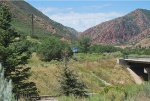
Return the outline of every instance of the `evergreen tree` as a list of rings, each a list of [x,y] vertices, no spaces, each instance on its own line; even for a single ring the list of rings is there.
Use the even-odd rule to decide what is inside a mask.
[[[86,88],[87,88],[85,84],[81,81],[79,79],[78,75],[72,70],[68,67],[67,66],[67,61],[68,59],[66,57],[67,55],[65,54],[65,65],[62,70],[61,77],[59,80],[61,87],[62,91],[62,95],[63,94],[67,96],[71,95],[83,97],[83,96],[87,96],[86,92],[87,94]]]
[[[11,78],[13,85],[13,92],[17,94],[20,93],[37,94],[37,90],[35,84],[32,82],[27,82],[28,77],[29,79],[30,73],[30,68],[25,66],[26,63],[27,65],[27,58],[28,60],[31,54],[28,50],[29,47],[28,46],[29,43],[21,40],[20,35],[11,28],[11,25],[12,17],[7,6],[3,6],[5,5],[1,3],[0,6],[0,61],[4,67],[4,75],[9,81]]]

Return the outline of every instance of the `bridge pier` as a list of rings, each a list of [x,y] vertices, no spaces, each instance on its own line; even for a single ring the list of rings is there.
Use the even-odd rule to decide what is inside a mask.
[[[133,71],[140,77],[144,80],[147,81],[148,80],[148,76],[147,75],[144,71],[144,68],[147,66],[142,64],[136,63],[131,63],[129,62],[128,64],[129,68]]]
[[[148,81],[150,81],[150,68],[146,68],[146,69],[148,76]]]

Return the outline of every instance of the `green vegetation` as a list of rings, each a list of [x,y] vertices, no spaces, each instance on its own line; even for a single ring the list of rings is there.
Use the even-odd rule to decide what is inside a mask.
[[[93,53],[111,53],[116,52],[121,50],[122,49],[109,45],[92,45],[90,48],[90,52]]]
[[[146,17],[147,15],[150,20],[150,11],[145,9],[141,9],[144,13],[145,15],[146,13]]]
[[[67,64],[68,60],[68,53],[66,50],[64,54],[65,55],[64,57],[64,61],[65,63],[63,68],[62,66],[62,70],[61,74],[60,72],[61,76],[59,80],[60,86],[62,93],[62,95],[70,96],[71,95],[83,97],[84,95],[84,97],[87,96],[87,92],[86,89],[87,87],[81,80],[80,81],[78,76],[76,72],[75,74],[75,71],[70,69]]]
[[[121,52],[125,55],[135,54],[138,55],[150,55],[150,48],[138,48],[134,49],[126,48],[127,49],[123,49]]]
[[[78,74],[77,76],[77,72],[76,74],[73,69],[72,71],[69,67],[65,66],[66,67],[63,67],[60,79],[59,80],[61,88],[61,91],[62,95],[70,96],[71,95],[83,97],[83,96],[87,96],[86,93],[87,93],[86,88],[87,88],[85,84],[80,80],[79,79]]]
[[[4,77],[9,80],[12,80],[13,86],[13,92],[16,94],[20,93],[37,94],[37,90],[34,82],[27,82],[28,77],[29,79],[30,73],[30,68],[24,65],[28,63],[27,59],[28,60],[31,54],[28,48],[28,44],[23,40],[21,39],[20,35],[11,28],[11,24],[10,23],[12,19],[11,19],[12,17],[7,7],[5,6],[0,5],[0,61],[4,67]]]
[[[30,23],[32,22],[24,22],[17,19],[13,19],[12,23],[12,27],[15,28],[16,31],[20,33],[20,34],[24,36],[31,35],[31,24]],[[51,33],[47,31],[45,31],[41,28],[37,26],[35,27],[34,28],[34,35],[38,37],[38,38],[42,38],[44,34],[46,36],[51,36]]]
[[[120,52],[115,52],[113,53],[85,53],[87,54],[83,53],[77,53],[76,56],[79,61],[91,61],[92,62],[93,61],[98,61],[103,60],[107,59],[105,60],[118,58],[122,57],[122,53]]]
[[[35,8],[33,7],[25,1],[24,0],[16,1],[8,0],[10,1],[5,2],[5,3],[10,9],[13,16],[12,27],[16,29],[16,31],[20,33],[22,35],[30,35],[31,33],[31,25],[32,27],[31,20],[31,16],[33,13],[34,17],[34,35],[35,35],[40,38],[43,38],[43,36],[47,36],[50,37],[52,35],[60,38],[64,37],[69,40],[72,39],[76,39],[77,30],[76,32],[74,29],[64,26],[61,24],[54,21],[50,19],[45,15],[41,12]]]
[[[81,37],[79,40],[78,45],[79,43],[78,48],[79,46],[79,51],[85,53],[87,53],[88,52],[91,45],[91,41],[89,37]]]
[[[75,61],[71,59],[68,63],[68,67],[72,70],[76,71],[79,75],[78,79],[83,81],[87,87],[87,91],[94,94],[87,98],[75,97],[71,94],[70,97],[66,96],[62,96],[57,98],[61,101],[113,101],[111,100],[118,101],[132,101],[130,100],[137,101],[133,99],[141,99],[140,101],[143,99],[149,99],[148,95],[149,91],[149,83],[146,83],[142,85],[135,85],[133,80],[130,76],[129,74],[124,67],[120,67],[122,66],[116,64],[116,57],[120,57],[120,53],[109,53],[101,54],[77,53],[76,55],[79,61]],[[62,66],[64,63],[60,61],[56,61],[52,60],[51,62],[46,62],[39,60],[35,53],[33,55],[29,64],[32,68],[32,72],[33,74],[30,79],[36,83],[41,95],[49,94],[50,95],[61,95],[61,86],[59,82],[57,80],[59,75],[59,77],[60,77],[63,70]],[[149,100],[144,100],[147,101]]]
[[[124,49],[110,45],[105,45],[89,44],[91,43],[89,38],[87,37],[83,37],[83,39],[82,37],[78,43],[79,52],[82,53],[92,53],[90,54],[97,53],[108,53],[121,52],[122,56],[128,55],[132,55],[130,54],[135,55],[133,54],[138,55],[150,55],[150,48],[139,48],[141,47],[137,48],[126,48]]]
[[[121,84],[119,85],[133,84],[134,82],[133,80],[126,69],[116,63],[116,57],[118,57],[120,53],[102,54],[92,54],[92,56],[88,53],[78,53],[76,54],[78,62],[72,59],[68,62],[68,66],[70,70],[74,70],[74,72],[78,74],[78,79],[79,81],[83,81],[87,87],[87,92],[94,93],[98,93],[104,89],[104,87],[105,87],[110,84],[112,85]],[[41,61],[37,54],[33,52],[32,57],[29,61],[30,61],[28,65],[32,67],[31,68],[32,75],[29,80],[30,81],[35,82],[37,87],[40,92],[38,93],[41,95],[61,95],[61,87],[59,82],[58,81],[58,77],[61,77],[61,74],[63,71],[62,65],[63,67],[64,65],[63,61],[61,61],[53,60],[49,62]],[[83,57],[86,56],[85,58]]]
[[[41,44],[39,45],[38,52],[37,52],[39,56],[40,56],[42,60],[48,61],[55,60],[59,60],[63,58],[63,54],[64,50],[66,50],[70,53],[67,54],[70,56],[72,55],[72,53],[71,49],[67,43],[62,41],[55,37],[51,37],[49,38],[45,38],[47,39],[43,40]]]
[[[103,45],[91,44],[91,39],[88,37],[81,37],[79,40],[77,47],[79,48],[79,52],[82,53],[111,53],[115,52],[122,51],[122,49],[111,45]]]
[[[0,63],[0,101],[15,101],[12,91],[12,85],[11,80],[7,81],[4,77],[4,71]]]
[[[60,101],[117,101],[127,101],[140,99],[142,98],[146,100],[149,99],[150,92],[149,83],[145,83],[142,85],[135,85],[133,80],[126,69],[122,66],[116,64],[116,58],[119,58],[125,55],[136,54],[141,55],[145,54],[146,55],[150,55],[150,49],[140,49],[142,48],[134,49],[128,48],[124,49],[118,48],[114,46],[108,45],[92,45],[90,38],[86,37],[82,37],[76,45],[73,44],[68,41],[58,39],[64,36],[68,38],[70,36],[76,36],[71,34],[70,35],[70,31],[75,33],[74,29],[67,28],[61,25],[50,20],[42,14],[34,9],[26,9],[25,12],[35,13],[35,15],[38,15],[50,23],[53,30],[55,29],[56,33],[53,35],[47,31],[39,25],[35,27],[35,35],[28,36],[31,32],[29,19],[25,19],[26,21],[19,19],[14,19],[12,23],[11,20],[12,16],[8,11],[7,7],[0,6],[0,61],[4,67],[5,72],[4,75],[8,80],[12,79],[13,89],[14,94],[21,93],[36,95],[39,93],[41,95],[63,95],[60,97]],[[71,46],[77,46],[79,50],[75,55],[76,59],[72,58]],[[68,51],[69,60],[67,65],[63,66],[64,62],[63,60],[65,51]],[[22,2],[16,2],[13,4],[22,6]],[[30,17],[21,10],[18,11],[25,16]],[[13,26],[18,32],[25,35],[20,35],[12,29]],[[82,97],[86,95],[86,94],[91,95],[88,97]],[[7,86],[8,81],[3,85]],[[29,4],[24,4],[27,6]]]
[[[66,96],[58,98],[61,100],[59,101],[149,101],[150,97],[150,83],[148,82],[143,83],[145,84],[140,85],[136,85],[120,86],[108,86],[102,91],[98,94],[92,95],[91,97],[87,98],[75,98],[74,96],[66,97]]]

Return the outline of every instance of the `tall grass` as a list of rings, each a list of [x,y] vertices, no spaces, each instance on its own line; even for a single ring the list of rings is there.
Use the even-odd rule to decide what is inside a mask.
[[[76,98],[72,96],[68,97],[64,96],[59,98],[60,100],[61,101],[150,101],[150,82],[145,82],[144,84],[140,85],[136,85],[120,86],[109,86],[104,89],[104,91],[102,91],[98,94],[93,95],[87,98]]]
[[[111,54],[85,54],[80,53],[76,54],[78,61],[71,59],[70,60],[68,64],[69,67],[76,71],[79,75],[79,79],[80,79],[86,84],[88,88],[88,92],[93,93],[98,93],[109,83],[113,85],[120,84],[122,85],[127,84],[132,84],[134,83],[128,72],[123,68],[120,66],[116,64],[116,60],[115,58],[117,53]],[[63,63],[64,62],[59,61],[55,61],[47,62],[41,61],[38,56],[34,53],[29,61],[29,64],[27,65],[31,66],[32,75],[30,79],[31,81],[35,82],[40,92],[40,95],[51,95],[56,96],[54,95],[59,95],[60,87],[57,76],[59,76],[59,74],[61,71],[60,67],[62,67]],[[110,58],[105,58],[108,57]]]

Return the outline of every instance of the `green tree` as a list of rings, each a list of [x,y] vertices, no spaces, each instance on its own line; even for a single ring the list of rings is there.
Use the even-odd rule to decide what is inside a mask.
[[[38,52],[37,52],[41,58],[42,59],[46,61],[50,61],[54,59],[57,60],[59,60],[63,58],[62,56],[64,48],[65,50],[66,48],[69,52],[69,56],[73,55],[72,54],[71,48],[70,47],[67,43],[63,42],[57,38],[55,37],[49,37],[51,38],[47,38],[44,40],[43,41],[39,47]]]
[[[28,60],[31,54],[28,50],[29,47],[28,46],[29,43],[21,40],[20,35],[11,28],[11,24],[12,18],[11,14],[9,11],[8,7],[3,5],[4,4],[0,4],[0,61],[4,67],[4,75],[9,81],[11,78],[13,85],[13,92],[17,94],[18,93],[22,93],[37,94],[37,89],[34,83],[32,82],[28,82],[27,79],[29,78],[30,74],[30,68],[24,65],[28,63],[27,58]]]
[[[79,46],[80,52],[88,53],[86,52],[88,52],[91,45],[91,39],[88,37],[81,37],[81,39],[79,39]]]
[[[64,55],[65,59],[64,57],[65,63],[65,65],[62,69],[61,75],[59,80],[61,87],[62,91],[62,95],[63,94],[67,96],[71,95],[83,97],[83,96],[87,96],[87,93],[86,88],[87,88],[85,84],[80,80],[79,79],[78,75],[76,74],[78,73],[76,73],[67,66],[67,62],[68,60],[67,58],[68,54],[66,52],[68,51],[65,51],[65,57]]]

